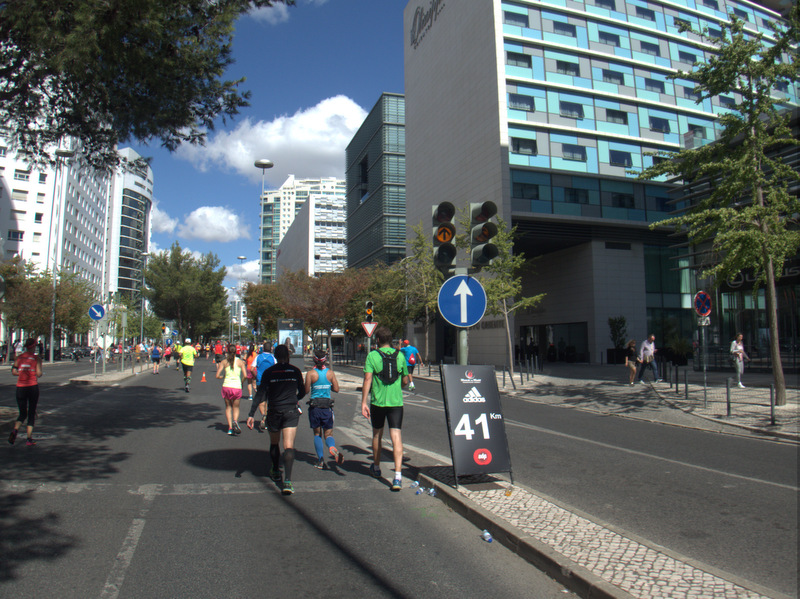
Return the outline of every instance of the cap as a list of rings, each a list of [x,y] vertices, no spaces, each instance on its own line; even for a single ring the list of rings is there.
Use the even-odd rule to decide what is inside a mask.
[[[191,341],[191,339],[190,338],[186,338],[184,342],[186,343],[190,343]]]
[[[404,345],[408,345],[410,344],[408,339],[404,340],[403,343]]]

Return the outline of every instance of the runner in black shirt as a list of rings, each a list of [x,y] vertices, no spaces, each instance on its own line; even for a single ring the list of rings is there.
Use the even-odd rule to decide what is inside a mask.
[[[270,455],[272,462],[270,477],[277,482],[281,482],[281,473],[279,468],[280,454],[279,442],[283,439],[284,451],[283,455],[285,474],[282,490],[283,494],[288,495],[295,493],[291,481],[291,475],[294,459],[294,442],[300,417],[299,401],[305,394],[305,387],[301,370],[289,363],[290,356],[288,348],[284,345],[278,345],[274,351],[276,363],[264,372],[252,403],[247,421],[248,428],[253,429],[255,412],[262,401],[267,401],[266,423],[270,438]]]

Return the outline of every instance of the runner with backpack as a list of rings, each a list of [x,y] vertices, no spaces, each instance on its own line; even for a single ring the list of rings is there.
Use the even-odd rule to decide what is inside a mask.
[[[415,386],[413,380],[413,373],[416,365],[423,366],[421,356],[416,347],[410,344],[409,340],[403,340],[403,346],[400,351],[401,351],[406,359],[408,367],[409,383],[407,387],[409,391],[415,391]]]

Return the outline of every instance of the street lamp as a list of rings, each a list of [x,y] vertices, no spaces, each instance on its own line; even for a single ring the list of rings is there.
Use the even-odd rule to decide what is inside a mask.
[[[141,302],[141,309],[140,330],[139,343],[143,344],[143,328],[144,322],[145,300],[144,294],[145,284],[145,274],[146,261],[149,256],[149,252],[142,252],[141,255],[142,262],[141,267],[141,286],[140,290]]]
[[[229,338],[231,343],[233,343],[233,324],[234,312],[236,308],[236,302],[235,297],[232,297],[231,309],[230,332]],[[230,290],[236,291],[236,287],[229,287]]]
[[[53,203],[52,201],[53,208],[51,212],[55,221],[55,227],[51,233],[50,242],[53,246],[53,287],[51,311],[49,362],[54,362],[55,317],[56,305],[56,267],[58,263],[58,248],[55,244],[59,243],[63,247],[63,243],[60,243],[59,236],[63,235],[63,229],[61,223],[65,210],[61,210],[61,204],[63,197],[63,181],[59,184],[59,178],[63,162],[75,155],[75,150],[66,148],[58,148],[55,150],[56,160],[56,170],[54,180]],[[58,196],[58,201],[56,204],[56,196]]]
[[[237,302],[237,311],[238,331],[238,335],[240,341],[241,339],[241,309]],[[237,258],[240,262],[240,266],[243,266],[243,262],[246,260],[246,256],[237,256]],[[237,298],[238,296],[238,289],[237,291]]]
[[[261,195],[259,199],[259,207],[262,213],[262,221],[263,219],[264,202],[265,188],[265,176],[266,170],[273,167],[274,165],[272,161],[267,159],[259,159],[254,162],[254,166],[261,169],[262,173],[262,184]],[[263,221],[259,228],[260,233],[259,240],[259,278],[263,282],[263,272],[264,268],[263,264],[265,244],[265,227]],[[272,235],[272,225],[270,225],[269,234]],[[271,242],[268,247],[271,251]]]
[[[271,160],[265,159],[259,159],[254,162],[254,167],[262,169],[262,188],[261,197],[263,198],[265,190],[265,173],[267,169],[271,168],[275,165]]]

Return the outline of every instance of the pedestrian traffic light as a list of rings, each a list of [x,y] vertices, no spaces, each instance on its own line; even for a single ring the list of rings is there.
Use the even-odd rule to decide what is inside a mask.
[[[497,257],[499,253],[497,246],[489,241],[498,233],[497,225],[489,220],[497,214],[496,204],[490,200],[480,203],[470,203],[470,210],[471,221],[470,226],[470,246],[471,264],[474,269],[479,270],[484,266],[489,265],[493,259]]]
[[[456,260],[456,248],[454,244],[456,232],[456,228],[452,221],[455,215],[455,208],[453,204],[446,201],[432,207],[432,226],[434,253],[434,265],[446,274],[452,274],[455,268]]]
[[[373,322],[374,315],[373,312],[373,301],[365,301],[365,309],[366,313],[365,322],[369,322],[369,323]]]

